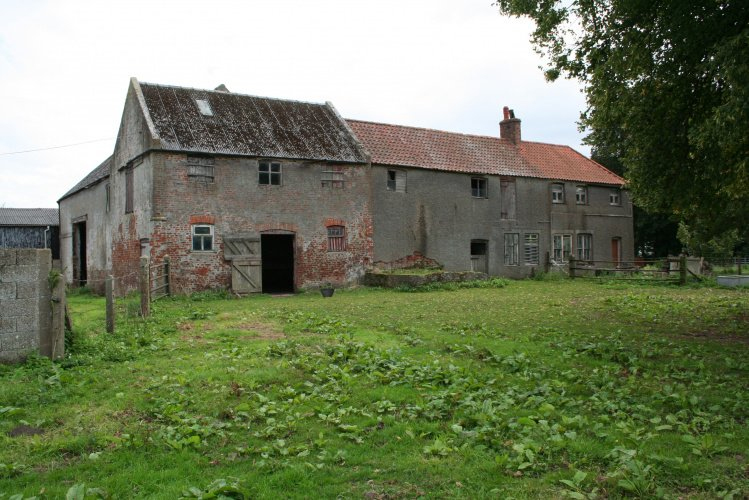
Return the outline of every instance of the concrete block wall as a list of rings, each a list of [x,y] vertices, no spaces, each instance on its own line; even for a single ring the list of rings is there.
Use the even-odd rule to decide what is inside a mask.
[[[51,251],[47,249],[0,249],[0,362],[20,362],[31,352],[38,352],[41,344],[46,342],[52,327],[51,293],[48,278],[52,265]]]

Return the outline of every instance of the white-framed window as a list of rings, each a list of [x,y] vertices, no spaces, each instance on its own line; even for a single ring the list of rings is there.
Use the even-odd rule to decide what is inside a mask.
[[[576,251],[578,260],[584,260],[588,261],[592,260],[592,234],[582,233],[577,235],[577,246]]]
[[[327,230],[328,240],[328,252],[341,252],[346,250],[345,227],[336,225],[337,226],[328,226]]]
[[[539,233],[525,233],[524,238],[524,261],[526,265],[539,265]]]
[[[386,187],[388,191],[401,192],[406,192],[406,172],[399,170],[387,170],[387,180]]]
[[[519,264],[519,233],[504,233],[504,265],[515,266]]]
[[[551,186],[551,191],[552,203],[565,203],[565,195],[564,184],[560,183],[552,183]]]
[[[567,262],[572,252],[572,234],[553,234],[553,243],[552,254],[554,262]]]
[[[213,251],[214,230],[214,226],[206,224],[192,225],[192,251]]]
[[[265,161],[260,161],[258,165],[258,183],[261,185],[281,185],[281,165],[279,162]]]
[[[322,171],[321,178],[321,186],[329,188],[336,188],[340,189],[344,188],[344,174],[343,167],[339,166],[332,166],[327,169]]]
[[[620,189],[612,189],[609,194],[609,201],[610,205],[616,206],[620,206],[621,204],[621,193]]]
[[[487,183],[487,178],[471,178],[471,191],[472,197],[477,198],[488,198]]]
[[[575,197],[576,199],[576,204],[582,205],[586,205],[588,202],[588,191],[586,186],[576,186],[576,193]]]

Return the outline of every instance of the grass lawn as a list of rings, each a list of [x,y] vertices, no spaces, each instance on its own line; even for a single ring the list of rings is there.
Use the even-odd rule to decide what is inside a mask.
[[[527,280],[496,287],[415,293],[377,289],[339,290],[328,300],[313,292],[290,297],[256,296],[240,300],[207,293],[155,302],[151,319],[135,318],[133,302],[120,302],[117,335],[104,334],[104,300],[83,293],[69,298],[75,328],[67,359],[57,363],[34,357],[21,367],[0,366],[0,498],[20,497],[64,498],[69,489],[78,498],[209,498],[221,492],[235,498],[462,498],[745,498],[749,493],[749,290],[550,280]]]

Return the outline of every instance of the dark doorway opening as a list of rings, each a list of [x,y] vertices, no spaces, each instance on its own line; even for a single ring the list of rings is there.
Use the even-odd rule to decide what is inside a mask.
[[[262,293],[289,293],[294,292],[294,235],[288,234],[261,234],[262,273]]]
[[[87,272],[86,237],[86,222],[81,222],[73,224],[73,282],[79,286],[85,286],[87,282]]]
[[[488,263],[487,254],[488,240],[471,240],[470,248],[471,256],[471,271],[488,273]]]

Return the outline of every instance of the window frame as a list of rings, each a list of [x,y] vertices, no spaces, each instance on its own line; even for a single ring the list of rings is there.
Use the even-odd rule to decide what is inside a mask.
[[[593,243],[593,237],[592,233],[578,233],[576,239],[576,246],[575,251],[576,259],[582,261],[592,261],[593,257],[592,249]],[[587,241],[587,245],[585,244]]]
[[[321,187],[333,189],[343,189],[345,186],[344,172],[343,167],[335,165],[321,172]]]
[[[265,186],[282,186],[282,163],[278,161],[268,160],[260,160],[258,163],[258,185]],[[267,181],[263,182],[263,175],[267,175]],[[277,171],[273,171],[274,167],[277,167]],[[273,183],[274,178],[278,181]],[[264,166],[266,170],[263,169]]]
[[[614,206],[621,206],[622,202],[621,189],[611,189],[609,193],[609,205]]]
[[[504,266],[519,266],[519,233],[504,233]],[[509,248],[510,252],[507,252]]]
[[[344,252],[347,250],[346,233],[346,228],[342,225],[331,225],[326,228],[328,246],[327,251],[331,253],[340,252]]]
[[[215,160],[213,157],[193,156],[187,156],[186,162],[188,179],[193,180],[198,182],[213,183],[215,179]]]
[[[105,213],[109,213],[111,209],[111,186],[109,182],[108,181],[105,185]]]
[[[524,264],[530,266],[536,265],[536,266],[540,265],[540,250],[539,252],[540,234],[537,232],[524,233],[524,241],[523,245],[524,251]]]
[[[564,263],[568,262],[569,257],[573,255],[572,234],[566,233],[558,233],[552,235],[552,258],[555,262]],[[557,246],[557,242],[559,242],[559,246]],[[565,246],[565,242],[569,244]]]
[[[588,205],[588,187],[583,185],[577,185],[575,192],[575,200],[577,205]]]
[[[473,198],[480,199],[488,199],[488,179],[485,177],[471,177],[471,194]],[[478,183],[478,187],[474,187],[474,183]]]
[[[553,204],[565,204],[565,187],[564,183],[551,183],[551,200]],[[556,196],[557,193],[560,196]]]
[[[215,238],[215,230],[213,224],[191,224],[191,252],[214,252],[215,248],[214,244]],[[198,233],[196,230],[200,228],[207,228],[209,229],[208,233]],[[200,241],[200,248],[196,248],[196,241]],[[209,248],[206,248],[205,241],[209,241]]]
[[[134,171],[133,167],[130,167],[125,170],[125,214],[133,213],[134,209]]]

